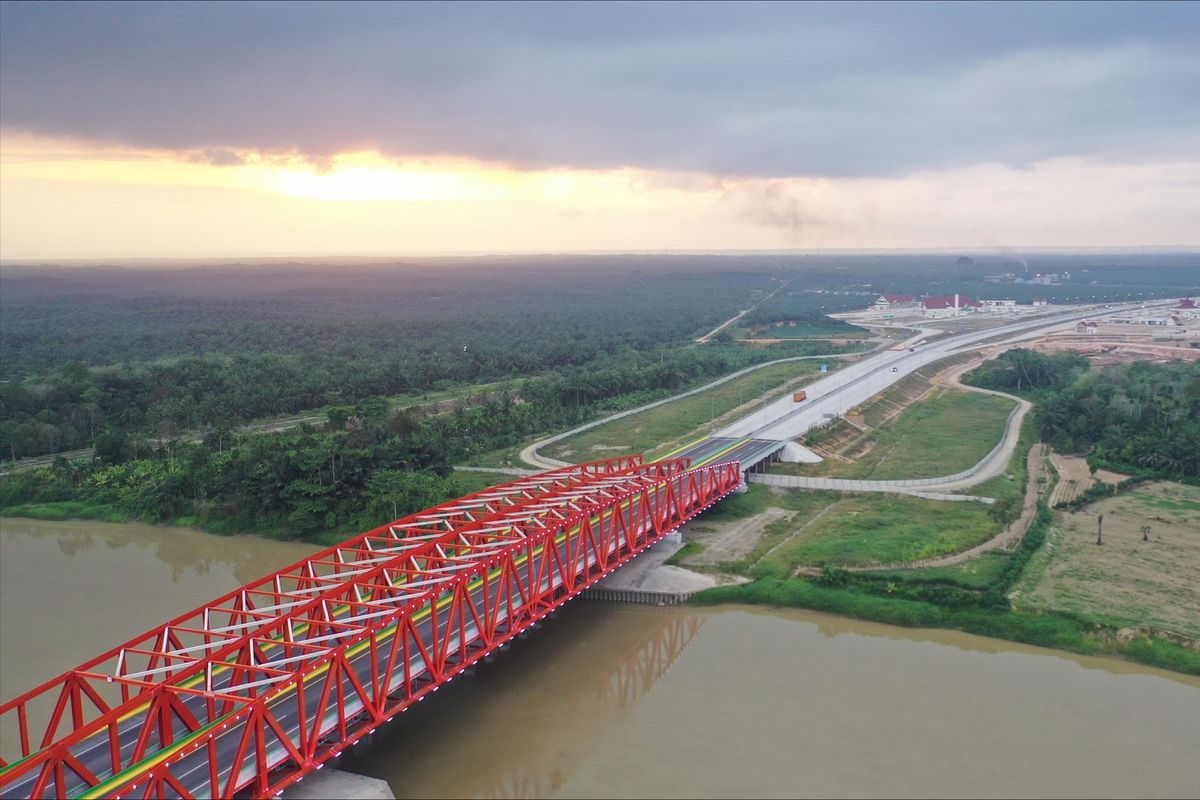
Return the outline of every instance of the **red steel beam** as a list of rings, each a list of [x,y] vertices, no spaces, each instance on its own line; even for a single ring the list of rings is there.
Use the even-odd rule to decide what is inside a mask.
[[[736,461],[688,471],[684,460],[643,465],[640,459],[620,459],[558,470],[479,492],[378,528],[220,598],[0,707],[19,720],[22,759],[0,769],[0,794],[14,787],[33,797],[79,793],[149,796],[228,796],[247,789],[257,795],[276,793],[425,696],[736,487],[742,478]],[[27,708],[34,699],[58,697],[37,748],[30,737]],[[109,703],[99,689],[119,687],[120,703]]]

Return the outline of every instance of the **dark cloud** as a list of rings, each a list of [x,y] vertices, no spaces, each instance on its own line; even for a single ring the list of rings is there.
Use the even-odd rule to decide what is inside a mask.
[[[813,211],[795,191],[779,182],[767,180],[763,181],[743,181],[726,190],[722,198],[725,202],[732,202],[742,218],[754,223],[777,229],[791,242],[801,242],[812,229],[828,227],[830,221]]]
[[[210,147],[200,151],[190,152],[185,156],[189,161],[217,166],[238,166],[246,163],[245,157],[240,154],[228,149]]]
[[[1192,156],[1200,149],[1200,4],[621,4],[492,4],[14,3],[0,3],[0,123],[10,129],[183,150],[219,163],[245,152],[298,153],[318,162],[341,150],[372,147],[393,155],[462,155],[533,167],[641,167],[751,175],[887,175],[989,161],[1021,165],[1056,156],[1086,155],[1141,159]]]

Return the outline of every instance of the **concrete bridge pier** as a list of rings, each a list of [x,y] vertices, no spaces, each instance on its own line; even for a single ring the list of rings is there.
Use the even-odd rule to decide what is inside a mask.
[[[328,768],[307,776],[300,782],[292,785],[283,794],[284,800],[322,800],[326,798],[338,798],[346,800],[395,800],[395,796],[387,782],[383,780],[336,769]]]

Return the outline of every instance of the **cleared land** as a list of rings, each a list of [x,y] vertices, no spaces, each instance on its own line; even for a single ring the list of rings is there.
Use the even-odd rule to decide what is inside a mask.
[[[1129,476],[1105,470],[1097,470],[1094,475],[1085,458],[1070,456],[1054,453],[1051,457],[1051,462],[1059,474],[1059,481],[1049,500],[1049,506],[1054,507],[1061,503],[1072,501],[1098,481],[1117,484]]]
[[[881,427],[859,436],[840,448],[840,458],[829,458],[817,464],[780,465],[771,471],[796,475],[880,480],[935,477],[969,468],[985,456],[1002,437],[1013,402],[1004,398],[953,389],[937,389],[929,398],[914,403]]]
[[[724,419],[751,413],[766,400],[773,399],[781,388],[790,390],[820,378],[818,361],[799,361],[768,366],[704,392],[613,421],[555,443],[542,451],[546,456],[567,461],[587,461],[619,454],[649,453],[660,456],[708,430],[711,421],[718,428]],[[830,369],[836,368],[836,362],[830,359]]]
[[[1046,545],[1036,554],[1015,589],[1014,599],[1021,607],[1049,609],[1077,614],[1116,626],[1147,626],[1173,631],[1191,637],[1200,637],[1200,488],[1166,481],[1140,486],[1124,494],[1099,501],[1078,512],[1057,514]],[[1097,517],[1104,514],[1104,544],[1096,545]],[[1143,541],[1142,526],[1150,526],[1149,542]]]
[[[778,493],[765,486],[754,484],[744,494],[731,496],[684,528],[685,539],[697,546],[679,557],[677,562],[689,567],[745,574],[767,554],[800,527],[838,500],[838,494],[830,492],[798,492]]]

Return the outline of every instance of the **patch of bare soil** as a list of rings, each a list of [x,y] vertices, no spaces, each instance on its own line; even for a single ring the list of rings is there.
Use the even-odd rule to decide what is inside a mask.
[[[1051,461],[1059,475],[1059,481],[1049,499],[1049,504],[1052,508],[1059,504],[1073,500],[1093,485],[1095,481],[1090,468],[1085,459],[1073,456],[1067,456],[1054,452],[1051,456]]]
[[[766,526],[770,523],[788,516],[791,512],[784,509],[772,507],[756,515],[734,522],[714,524],[707,522],[690,530],[684,529],[685,539],[702,544],[703,550],[684,559],[683,565],[710,566],[741,560],[751,552],[765,531]]]
[[[1130,476],[1104,469],[1097,469],[1094,473],[1094,477],[1098,480],[1107,483],[1114,484],[1118,484],[1125,480],[1127,480]]]

